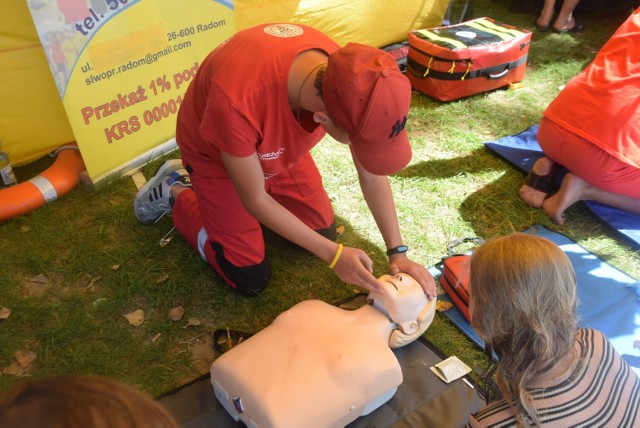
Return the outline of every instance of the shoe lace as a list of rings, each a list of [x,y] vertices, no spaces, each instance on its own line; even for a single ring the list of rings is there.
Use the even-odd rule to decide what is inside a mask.
[[[153,223],[154,224],[161,220],[164,216],[168,215],[171,216],[171,210],[164,210],[162,213]]]
[[[167,215],[171,216],[171,198],[170,195],[168,201],[169,207],[165,207],[163,203],[161,206],[163,210],[159,217],[154,220],[153,224],[155,224],[160,221],[163,217]],[[160,189],[160,193],[165,192],[170,192],[171,185],[168,185],[166,189],[162,188],[166,185],[162,183],[158,186]]]

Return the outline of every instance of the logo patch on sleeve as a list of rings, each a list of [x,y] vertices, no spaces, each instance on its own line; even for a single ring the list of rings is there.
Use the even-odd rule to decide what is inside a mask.
[[[294,37],[303,34],[304,30],[300,27],[296,25],[290,24],[274,24],[268,26],[264,28],[264,32],[275,37],[286,38]]]

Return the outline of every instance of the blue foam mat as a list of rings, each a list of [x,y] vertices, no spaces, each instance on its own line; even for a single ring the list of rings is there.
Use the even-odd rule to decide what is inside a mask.
[[[544,156],[537,140],[538,124],[516,135],[506,137],[493,141],[483,143],[486,147],[523,172],[528,173],[538,159]],[[592,201],[585,201],[586,206],[597,216],[603,221],[623,235],[633,247],[640,248],[640,216]]]
[[[524,232],[545,237],[556,243],[568,256],[576,272],[579,303],[578,306],[579,326],[600,330],[608,337],[614,347],[640,376],[640,350],[633,347],[634,340],[640,339],[640,282],[605,262],[565,236],[549,230],[537,224]],[[480,348],[484,350],[484,344],[460,311],[454,307],[442,313]],[[439,276],[440,271],[437,266],[429,269],[435,277]]]

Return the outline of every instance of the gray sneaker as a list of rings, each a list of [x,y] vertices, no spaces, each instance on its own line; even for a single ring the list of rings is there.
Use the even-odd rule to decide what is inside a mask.
[[[153,176],[143,185],[137,193],[134,199],[134,211],[137,218],[142,224],[155,223],[165,215],[171,213],[173,202],[170,192],[171,188],[175,185],[179,185],[183,187],[192,187],[187,172],[183,167],[180,159],[171,159],[162,164]]]

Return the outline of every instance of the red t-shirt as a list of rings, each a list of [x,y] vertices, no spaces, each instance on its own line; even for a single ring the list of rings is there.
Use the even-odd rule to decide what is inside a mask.
[[[300,125],[289,103],[287,86],[289,69],[295,57],[304,50],[315,49],[322,50],[329,54],[338,49],[338,45],[321,32],[303,25],[285,24],[266,24],[239,32],[210,53],[200,66],[196,75],[186,92],[178,115],[176,137],[183,159],[195,170],[208,176],[227,176],[221,157],[221,151],[234,156],[245,157],[257,152],[266,178],[276,175],[309,151],[324,135],[324,130],[305,116],[305,129]]]
[[[612,156],[627,164],[640,168],[640,9],[637,9],[619,28],[598,53],[594,59],[583,71],[573,78],[544,112],[545,117],[603,149]]]

